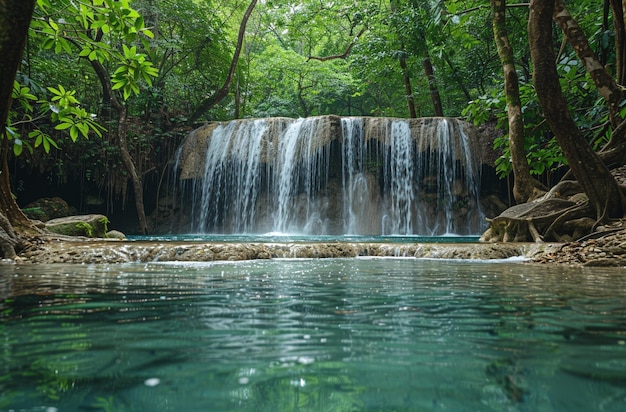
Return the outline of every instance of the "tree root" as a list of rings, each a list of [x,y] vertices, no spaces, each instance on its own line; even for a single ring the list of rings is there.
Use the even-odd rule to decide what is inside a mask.
[[[580,237],[592,230],[597,224],[595,213],[585,196],[578,192],[579,188],[575,182],[561,182],[540,199],[527,203],[514,206],[506,210],[498,217],[491,219],[487,219],[491,227],[481,236],[481,241],[492,242],[530,242],[569,241]],[[562,193],[569,195],[565,199]]]

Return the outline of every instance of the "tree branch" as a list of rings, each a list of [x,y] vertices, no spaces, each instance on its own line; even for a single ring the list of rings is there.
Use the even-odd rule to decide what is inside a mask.
[[[229,71],[226,79],[222,87],[216,91],[213,95],[204,100],[189,118],[188,123],[193,123],[201,116],[217,104],[228,95],[233,79],[243,45],[247,22],[252,12],[256,5],[257,0],[252,0],[243,16],[239,29],[237,43]]]
[[[327,61],[337,59],[346,59],[350,54],[352,49],[356,43],[358,39],[362,36],[367,29],[365,26],[359,32],[351,43],[347,48],[343,54],[327,56],[322,57],[314,56],[308,56],[307,61],[312,60]]]

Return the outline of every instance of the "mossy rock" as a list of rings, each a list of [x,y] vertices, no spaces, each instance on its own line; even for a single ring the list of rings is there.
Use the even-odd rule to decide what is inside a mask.
[[[34,220],[39,220],[45,222],[52,219],[69,216],[76,212],[70,207],[66,201],[58,197],[53,197],[51,198],[45,198],[39,199],[25,206],[22,210],[27,217]]]
[[[51,232],[63,235],[70,236],[101,237],[106,237],[108,221],[106,216],[98,214],[91,214],[89,215],[70,216],[49,220],[46,224],[46,228]]]

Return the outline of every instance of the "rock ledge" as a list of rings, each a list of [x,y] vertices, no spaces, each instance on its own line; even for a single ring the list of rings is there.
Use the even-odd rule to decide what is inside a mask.
[[[562,245],[523,243],[502,243],[498,244],[476,243],[443,244],[433,243],[346,243],[342,242],[324,243],[240,243],[202,242],[150,242],[91,239],[79,240],[55,240],[33,245],[22,252],[19,257],[22,263],[38,263],[42,264],[59,263],[110,263],[182,261],[230,261],[281,258],[336,258],[366,256],[375,257],[402,257],[452,259],[473,259],[478,260],[505,259],[515,257],[531,257],[555,251]]]

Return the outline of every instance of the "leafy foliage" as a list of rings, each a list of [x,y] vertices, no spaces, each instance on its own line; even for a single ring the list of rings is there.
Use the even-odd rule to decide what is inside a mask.
[[[104,128],[95,121],[95,116],[89,113],[81,107],[79,102],[75,97],[76,92],[72,90],[67,90],[59,84],[58,88],[51,87],[47,88],[52,95],[50,100],[41,100],[31,93],[29,88],[21,85],[15,80],[13,90],[12,97],[18,108],[10,113],[9,120],[6,130],[6,136],[13,141],[13,151],[16,156],[20,155],[25,147],[32,153],[34,148],[42,146],[47,154],[53,148],[59,148],[55,140],[36,120],[49,117],[56,130],[67,130],[72,140],[76,141],[80,134],[87,139],[91,132],[101,137]],[[19,132],[18,127],[28,125],[30,130],[27,134],[28,139],[23,139],[23,134]]]
[[[116,146],[107,102],[102,101],[101,75],[93,70],[93,63],[101,64],[116,96],[123,102],[130,118],[129,143],[140,174],[164,167],[175,148],[189,114],[222,84],[230,65],[239,23],[247,3],[238,1],[188,0],[157,2],[149,0],[94,0],[83,2],[64,0],[39,0],[21,73],[13,92],[14,108],[6,135],[11,141],[14,154],[27,154],[29,164],[63,178],[74,173],[90,185],[108,190],[107,199],[124,195],[126,176],[119,164],[119,150]],[[304,1],[260,1],[248,25],[244,48],[229,97],[209,112],[205,120],[227,120],[237,117],[283,116],[297,117],[322,114],[408,116],[407,98],[413,98],[419,115],[428,116],[434,113],[423,62],[428,57],[434,66],[434,78],[447,116],[463,116],[478,124],[494,121],[504,132],[508,128],[501,67],[493,39],[490,10],[485,1],[469,0],[382,2],[337,0],[332,2]],[[526,30],[528,7],[510,7],[507,11],[507,22],[520,81],[528,158],[532,174],[545,176],[566,163],[544,120],[531,82],[531,67]],[[573,51],[565,46],[559,54],[558,67],[562,85],[576,122],[596,148],[606,142],[610,133],[606,108]],[[608,67],[615,65],[613,24],[607,25],[597,4],[587,0],[568,5]],[[507,135],[493,142],[501,155],[495,166],[501,178],[512,172]],[[412,96],[407,96],[403,75],[407,75],[412,85]],[[400,66],[400,59],[406,60],[406,74]],[[103,139],[84,139],[102,135]]]
[[[147,40],[154,37],[152,31],[146,28],[143,17],[135,9],[131,8],[128,0],[94,0],[91,4],[69,2],[59,5],[55,2],[54,7],[49,0],[38,0],[38,4],[43,14],[33,21],[32,29],[44,37],[40,46],[45,50],[52,49],[58,54],[64,52],[73,55],[75,47],[78,56],[101,64],[112,63],[115,67],[111,79],[114,90],[121,89],[125,101],[133,94],[139,95],[141,82],[150,86],[158,71],[147,58],[146,54],[138,51],[137,45],[126,45],[139,41],[143,47],[149,47]]]

